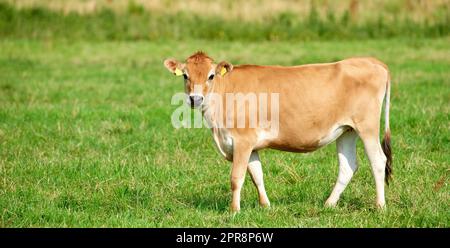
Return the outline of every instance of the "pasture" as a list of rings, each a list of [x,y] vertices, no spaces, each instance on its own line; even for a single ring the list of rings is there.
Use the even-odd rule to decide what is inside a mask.
[[[189,37],[158,33],[162,37],[132,36],[147,27],[143,26],[125,30],[122,37],[117,24],[110,29],[117,31],[117,36],[110,37],[105,26],[86,27],[99,16],[94,15],[78,21],[74,16],[57,17],[39,11],[23,19],[17,13],[9,14],[3,5],[0,19],[0,227],[449,227],[450,223],[450,121],[450,39],[448,35],[448,14],[438,26],[421,27],[432,35],[392,35],[388,32],[375,32],[375,40],[365,28],[352,27],[344,32],[360,32],[357,39],[337,32],[329,40],[326,35],[301,39],[304,25],[300,23],[294,37],[274,36],[257,33],[254,39],[242,36],[251,26],[247,23],[230,38],[209,39],[215,34],[199,33]],[[170,104],[172,95],[183,91],[183,80],[168,73],[163,64],[164,58],[173,57],[182,60],[197,50],[203,50],[218,61],[227,60],[234,64],[292,65],[335,61],[354,56],[374,56],[387,63],[392,73],[391,124],[393,155],[393,180],[386,189],[387,210],[381,212],[375,208],[375,190],[374,181],[362,145],[358,140],[358,159],[360,167],[334,209],[325,208],[323,204],[334,186],[338,169],[335,143],[313,153],[303,154],[266,150],[260,152],[268,195],[272,205],[268,210],[258,207],[256,190],[248,175],[242,191],[241,212],[234,216],[229,212],[230,192],[230,164],[221,157],[214,146],[210,130],[204,129],[173,129],[171,122],[172,112],[178,107]],[[403,32],[413,32],[413,28],[405,26]]]
[[[57,226],[80,227],[96,226],[163,227],[185,226],[330,227],[449,226],[449,129],[450,63],[449,38],[428,40],[384,40],[357,42],[260,42],[256,43],[192,41],[182,42],[57,42],[6,40],[0,42],[0,190],[1,226]],[[374,206],[374,183],[362,146],[358,144],[358,155],[361,166],[335,210],[322,207],[335,182],[338,167],[334,144],[311,154],[298,154],[267,150],[261,153],[267,190],[273,206],[269,209],[259,209],[255,188],[247,177],[242,194],[242,212],[233,218],[228,211],[230,194],[229,178],[230,164],[221,158],[213,145],[210,131],[206,129],[173,129],[169,118],[176,107],[170,105],[171,95],[182,90],[182,80],[169,74],[161,63],[166,56],[176,56],[180,59],[201,48],[217,59],[227,59],[233,63],[281,64],[285,65],[332,61],[354,55],[374,55],[390,65],[393,76],[391,122],[394,156],[394,179],[387,191],[387,212],[378,212]]]

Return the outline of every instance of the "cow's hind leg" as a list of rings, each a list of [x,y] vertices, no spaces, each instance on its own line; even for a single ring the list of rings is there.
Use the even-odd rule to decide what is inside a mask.
[[[377,207],[381,208],[385,208],[385,194],[384,190],[386,161],[387,159],[383,151],[377,134],[373,135],[367,135],[361,134],[360,136],[364,144],[366,153],[371,165],[373,175],[375,180],[376,192],[377,198],[376,196],[376,201]]]
[[[356,171],[358,167],[356,153],[356,143],[358,135],[354,130],[351,130],[346,132],[339,137],[336,142],[337,146],[337,150],[339,165],[339,171],[337,181],[331,194],[327,200],[325,204],[326,206],[333,207],[336,205],[342,193]]]
[[[248,167],[247,169],[252,179],[252,180],[258,191],[259,198],[259,202],[262,207],[269,207],[270,203],[265,190],[263,178],[263,174],[262,167],[259,156],[257,151],[253,151],[251,154],[249,162]]]

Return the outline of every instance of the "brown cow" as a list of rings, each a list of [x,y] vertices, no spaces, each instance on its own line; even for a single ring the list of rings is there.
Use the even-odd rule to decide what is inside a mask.
[[[391,171],[391,156],[389,123],[390,75],[387,66],[375,58],[352,58],[333,63],[313,64],[286,67],[280,66],[241,65],[234,66],[224,61],[217,64],[203,52],[197,52],[188,58],[184,64],[172,59],[165,60],[164,65],[172,73],[184,76],[185,90],[192,107],[201,109],[212,130],[215,143],[223,156],[233,162],[231,176],[232,201],[231,206],[232,211],[240,211],[240,193],[247,170],[250,174],[259,194],[259,201],[262,206],[270,205],[264,186],[262,169],[257,150],[268,148],[296,152],[311,152],[336,140],[339,165],[338,178],[333,190],[326,202],[326,206],[335,206],[341,194],[358,168],[356,156],[356,140],[360,137],[371,165],[376,187],[376,205],[381,208],[385,207],[384,181],[389,182]],[[215,101],[211,101],[208,95],[214,94],[224,98],[232,93],[248,94],[259,94],[278,93],[278,98],[268,101],[268,105],[276,106],[275,110],[269,106],[268,116],[276,116],[277,128],[273,130],[261,125],[261,120],[257,120],[257,126],[250,126],[248,122],[243,126],[236,126],[236,119],[244,115],[245,121],[251,122],[250,111],[261,107],[262,103],[252,104],[246,103],[240,107],[225,108],[225,104],[219,104]],[[382,145],[379,140],[380,120],[383,100],[385,96],[385,136]],[[230,126],[218,125],[221,115],[235,125]]]

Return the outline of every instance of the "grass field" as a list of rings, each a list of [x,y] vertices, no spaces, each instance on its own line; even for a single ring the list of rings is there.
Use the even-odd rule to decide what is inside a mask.
[[[228,227],[232,226],[257,227],[450,227],[449,187],[450,167],[450,138],[449,121],[450,99],[450,39],[404,39],[387,40],[286,42],[212,42],[192,39],[184,41],[130,41],[100,42],[11,39],[0,39],[0,226],[5,227],[104,227]],[[271,209],[260,209],[257,204],[257,194],[248,176],[242,194],[242,212],[234,217],[229,213],[230,189],[229,182],[230,164],[222,159],[214,147],[209,129],[173,129],[169,118],[176,107],[170,105],[171,95],[183,90],[182,80],[169,74],[162,65],[163,59],[172,56],[182,59],[201,48],[217,60],[226,59],[234,64],[247,63],[288,65],[339,60],[346,57],[362,55],[376,56],[388,64],[393,76],[391,119],[394,161],[394,179],[387,191],[387,211],[381,212],[374,207],[375,194],[374,181],[360,141],[358,145],[359,169],[335,210],[322,207],[335,182],[338,168],[334,144],[309,155],[266,150],[261,153],[267,191],[272,204]]]
[[[182,41],[186,39],[202,39],[214,41],[288,41],[386,39],[403,37],[416,38],[434,38],[450,36],[450,0],[421,1],[413,0],[383,0],[371,1],[349,0],[345,1],[305,0],[275,1],[269,0],[235,0],[213,1],[198,0],[181,4],[177,1],[153,1],[158,7],[149,10],[132,0],[115,1],[105,7],[97,7],[90,11],[79,13],[69,6],[83,6],[97,1],[84,1],[76,0],[62,1],[30,0],[12,1],[16,4],[7,4],[4,0],[0,0],[0,37],[10,37],[18,39],[59,40],[112,41],[140,41],[144,40],[153,41],[162,39]],[[226,4],[230,7],[218,7],[220,14],[212,14],[217,7],[215,3]],[[118,14],[113,8],[120,6],[122,11]],[[52,3],[60,8],[54,7],[61,10],[52,11]],[[26,7],[28,2],[37,4]],[[103,0],[105,4],[112,1]]]

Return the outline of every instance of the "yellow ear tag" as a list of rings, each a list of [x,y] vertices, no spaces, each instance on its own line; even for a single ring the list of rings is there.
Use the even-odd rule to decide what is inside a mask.
[[[221,76],[224,76],[225,75],[227,71],[225,67],[222,67],[221,71],[220,72]]]
[[[184,74],[183,73],[179,68],[176,68],[174,73],[175,73],[176,76],[180,76]]]

